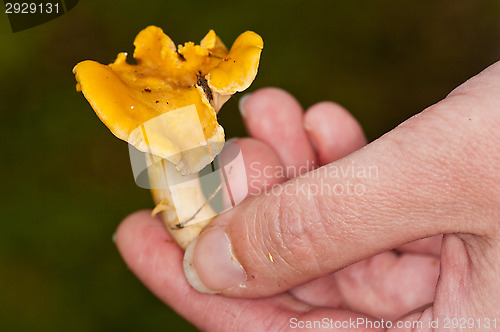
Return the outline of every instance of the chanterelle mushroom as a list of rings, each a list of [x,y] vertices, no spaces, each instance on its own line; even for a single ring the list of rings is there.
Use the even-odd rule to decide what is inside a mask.
[[[191,42],[177,46],[159,27],[149,26],[138,34],[134,42],[135,50],[133,56],[138,64],[134,65],[126,63],[127,53],[119,53],[114,63],[105,65],[89,60],[78,63],[73,69],[78,83],[76,89],[81,90],[101,120],[115,136],[129,143],[139,150],[163,159],[175,165],[177,171],[183,175],[195,174],[214,159],[223,147],[224,137],[223,129],[217,122],[217,113],[230,96],[249,87],[256,75],[263,43],[262,38],[252,31],[245,32],[238,37],[229,51],[212,29],[197,46]],[[179,214],[193,213],[210,215],[205,198],[199,187],[185,188],[182,192],[171,193],[167,185],[165,189],[152,190],[155,201],[165,223],[178,243],[184,248],[211,219],[179,229],[174,226],[181,224]],[[189,108],[196,110],[198,122],[201,127],[202,139],[196,138],[191,134],[198,128],[192,128],[193,122],[172,115],[168,126],[149,125],[152,120],[172,111]],[[149,170],[150,182],[166,181],[161,162]],[[172,194],[183,200],[181,211],[173,210]],[[147,125],[147,138],[144,129]]]

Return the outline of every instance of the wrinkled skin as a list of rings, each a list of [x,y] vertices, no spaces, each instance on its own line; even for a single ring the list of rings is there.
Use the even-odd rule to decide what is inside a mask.
[[[200,329],[210,331],[263,331],[290,330],[290,318],[310,320],[327,317],[337,321],[367,317],[390,320],[420,320],[454,318],[500,318],[500,239],[499,228],[500,200],[500,62],[457,88],[442,101],[430,107],[367,146],[361,128],[350,114],[337,104],[325,102],[310,107],[303,116],[299,105],[291,96],[279,89],[269,88],[254,92],[243,104],[244,120],[251,137],[238,140],[246,163],[259,161],[263,165],[279,166],[326,165],[340,167],[355,163],[359,165],[378,165],[378,176],[374,179],[358,179],[366,188],[364,195],[341,196],[336,200],[319,196],[309,200],[302,197],[282,195],[251,197],[233,209],[215,219],[210,228],[222,227],[231,241],[236,256],[248,275],[258,276],[241,287],[226,288],[221,295],[202,294],[192,289],[185,278],[182,266],[183,253],[172,241],[158,218],[151,218],[148,211],[137,212],[126,218],[119,227],[116,236],[117,246],[128,266],[149,289],[168,305]],[[251,191],[286,180],[258,178],[249,174],[254,181]],[[209,265],[197,270],[202,280],[216,282],[218,271],[211,271]],[[307,181],[321,181],[316,179],[289,180],[293,187]],[[275,253],[273,262],[262,257],[269,252]],[[343,179],[323,179],[341,184]],[[476,324],[470,331],[483,330]]]

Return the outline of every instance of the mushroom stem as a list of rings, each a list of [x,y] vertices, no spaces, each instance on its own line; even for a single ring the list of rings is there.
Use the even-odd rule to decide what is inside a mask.
[[[151,158],[150,168],[148,166],[148,174],[153,198],[156,206],[152,213],[154,216],[159,213],[167,229],[179,246],[185,249],[191,241],[197,237],[201,231],[213,218],[216,215],[209,203],[210,197],[208,200],[204,195],[200,180],[199,173],[192,174],[184,181],[178,183],[175,180],[182,176],[176,170],[174,165],[165,159],[158,160],[158,158],[148,154],[146,158]],[[220,189],[219,186],[211,196],[215,196]]]

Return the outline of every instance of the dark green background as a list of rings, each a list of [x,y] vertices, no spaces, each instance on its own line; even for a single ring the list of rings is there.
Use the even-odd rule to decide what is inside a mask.
[[[375,139],[412,115],[443,98],[449,91],[499,58],[500,44],[500,1],[461,0],[447,1],[244,1],[176,1],[146,2],[82,0],[73,10],[57,19],[29,30],[12,34],[5,14],[0,14],[1,189],[0,224],[0,331],[162,331],[195,329],[156,299],[128,270],[118,254],[111,237],[121,219],[135,210],[153,207],[149,192],[135,186],[129,164],[127,144],[113,137],[96,116],[81,94],[76,92],[72,66],[87,58],[109,64],[120,51],[133,52],[132,40],[142,28],[152,24],[160,26],[177,43],[190,40],[199,41],[210,28],[214,29],[228,45],[244,30],[250,29],[260,33],[265,43],[259,74],[250,91],[266,86],[279,86],[293,93],[305,108],[320,100],[334,100],[344,105],[359,119],[370,141]],[[229,137],[246,135],[237,108],[237,95],[223,109],[219,117]]]

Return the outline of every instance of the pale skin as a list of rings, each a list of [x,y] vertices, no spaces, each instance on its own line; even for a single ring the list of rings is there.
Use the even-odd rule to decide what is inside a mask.
[[[152,218],[149,211],[137,212],[126,218],[116,232],[116,243],[127,265],[154,294],[197,327],[207,331],[278,331],[290,329],[290,319],[319,320],[325,317],[340,321],[361,317],[390,320],[420,320],[453,318],[495,318],[500,326],[500,108],[500,63],[496,63],[457,88],[445,98],[368,145],[359,124],[344,108],[331,102],[317,103],[304,112],[294,98],[282,90],[271,88],[255,91],[243,104],[244,121],[251,137],[238,140],[247,166],[252,162],[265,166],[282,166],[325,165],[339,169],[350,165],[377,166],[377,178],[328,178],[272,179],[246,174],[262,188],[285,181],[292,189],[324,181],[330,185],[361,184],[365,187],[364,195],[316,195],[309,199],[302,194],[292,195],[283,194],[252,196],[236,207],[216,218],[198,241],[197,249],[205,235],[222,229],[232,243],[232,251],[245,270],[247,280],[242,285],[226,288],[227,280],[219,278],[217,264],[195,251],[194,261],[200,278],[209,288],[220,290],[220,295],[202,294],[191,287],[185,277],[182,265],[183,251],[174,244],[159,218]],[[470,331],[484,330],[476,323]]]

